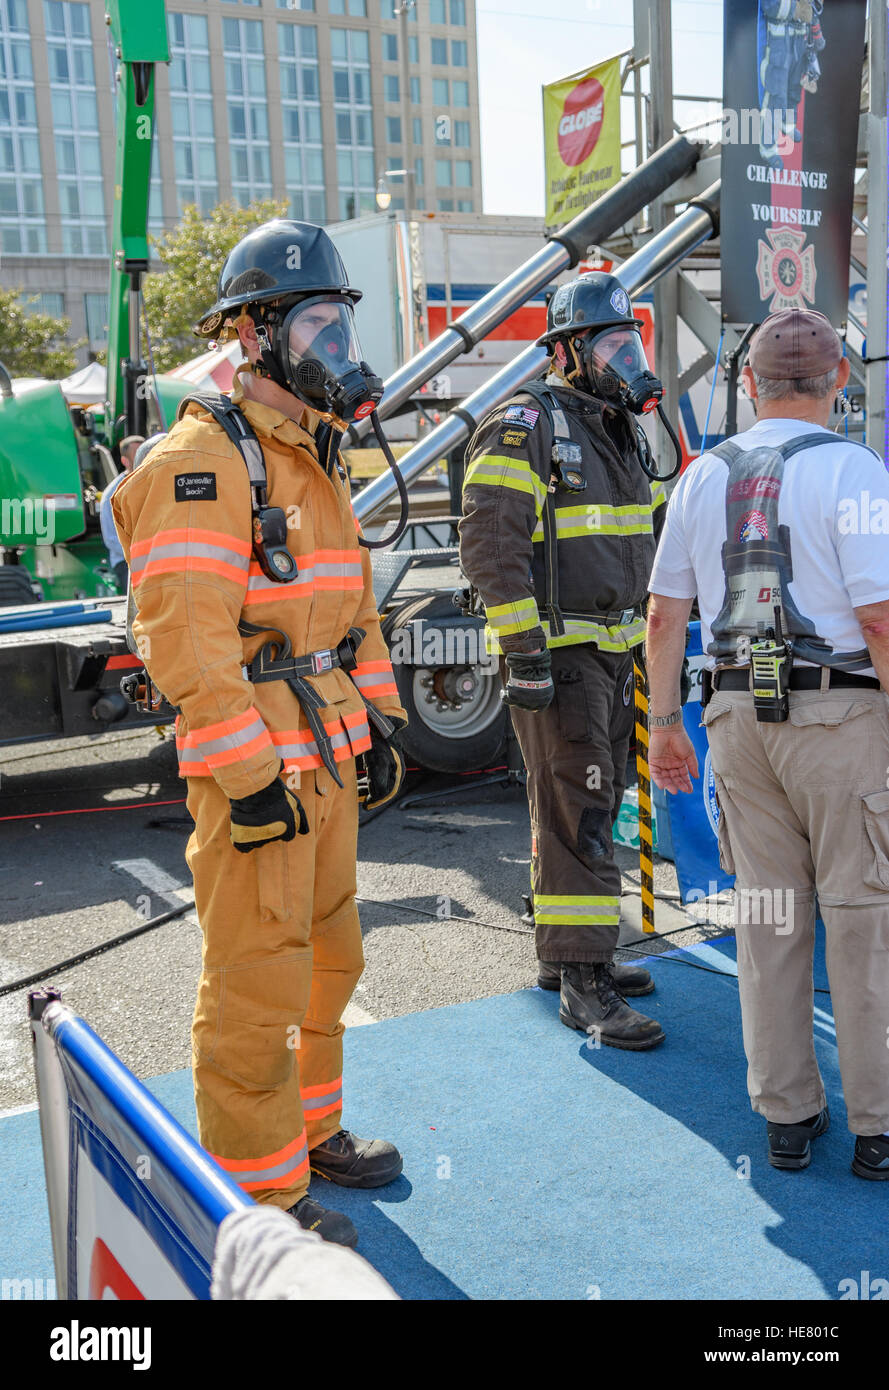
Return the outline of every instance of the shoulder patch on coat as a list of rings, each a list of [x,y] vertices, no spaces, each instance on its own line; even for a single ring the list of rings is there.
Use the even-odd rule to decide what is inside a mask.
[[[180,474],[175,476],[174,501],[181,502],[199,500],[217,500],[216,475],[213,471],[197,473]]]
[[[504,412],[502,418],[504,424],[516,425],[530,431],[535,427],[540,413],[539,409],[518,405],[510,405]]]
[[[520,448],[524,447],[528,439],[529,433],[528,429],[520,429],[510,425],[505,425],[501,429],[498,435],[498,443],[502,446],[510,448]]]

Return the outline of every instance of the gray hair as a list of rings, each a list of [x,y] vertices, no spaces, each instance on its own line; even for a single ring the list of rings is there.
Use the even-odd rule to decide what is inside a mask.
[[[811,377],[791,379],[777,379],[762,377],[753,370],[753,375],[758,399],[764,402],[786,400],[794,396],[799,396],[824,399],[835,389],[838,367],[834,367],[825,373]]]

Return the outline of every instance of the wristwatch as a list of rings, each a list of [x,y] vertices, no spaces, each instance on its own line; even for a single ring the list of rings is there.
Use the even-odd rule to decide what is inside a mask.
[[[677,725],[682,722],[682,715],[680,709],[666,716],[649,716],[649,725],[652,727],[667,727]]]

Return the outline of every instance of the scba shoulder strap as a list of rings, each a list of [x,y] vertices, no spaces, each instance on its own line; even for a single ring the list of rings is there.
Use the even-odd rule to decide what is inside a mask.
[[[721,550],[726,586],[722,607],[712,626],[713,640],[707,649],[722,664],[736,659],[738,637],[760,638],[772,624],[774,608],[779,606],[793,658],[836,669],[854,671],[870,667],[873,661],[867,648],[835,653],[817,633],[813,623],[799,610],[788,588],[793,578],[790,527],[778,523],[778,507],[786,461],[798,452],[823,445],[845,444],[873,451],[867,446],[838,435],[809,432],[777,446],[766,445],[744,450],[728,439],[708,450],[728,467],[725,508],[726,540]]]
[[[252,541],[254,554],[265,577],[276,583],[293,582],[298,576],[298,564],[287,547],[287,519],[283,509],[268,507],[268,479],[262,447],[243,411],[225,394],[193,393],[184,398],[178,408],[177,419],[181,419],[188,404],[194,403],[211,415],[238,449],[246,465],[250,484],[252,517]]]

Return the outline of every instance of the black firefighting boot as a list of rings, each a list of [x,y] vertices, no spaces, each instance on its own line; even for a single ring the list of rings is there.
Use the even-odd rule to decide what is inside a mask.
[[[312,1172],[338,1185],[356,1188],[376,1188],[391,1182],[401,1174],[403,1166],[402,1157],[394,1145],[385,1141],[360,1139],[342,1128],[338,1133],[310,1150],[310,1168]]]
[[[851,1167],[854,1174],[869,1180],[889,1180],[889,1138],[884,1134],[874,1136],[856,1136],[854,1154]]]
[[[665,1034],[659,1023],[637,1012],[627,1004],[615,986],[612,966],[607,963],[563,964],[562,973],[559,1018],[566,1026],[589,1033],[604,1044],[628,1050],[648,1050],[664,1040]]]
[[[611,967],[615,985],[621,995],[625,997],[637,997],[649,994],[655,990],[655,984],[649,972],[640,966],[624,963],[612,962]],[[561,983],[561,964],[539,960],[537,985],[542,989],[559,990]]]
[[[355,1248],[358,1243],[358,1233],[354,1225],[344,1214],[326,1209],[306,1195],[287,1211],[303,1229],[315,1232],[328,1242]]]

